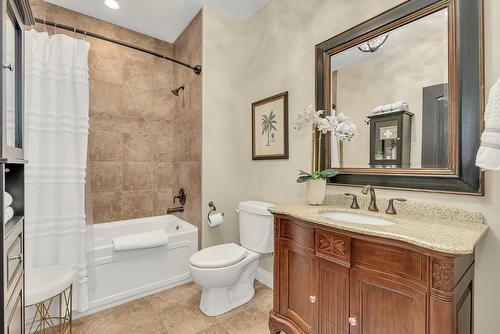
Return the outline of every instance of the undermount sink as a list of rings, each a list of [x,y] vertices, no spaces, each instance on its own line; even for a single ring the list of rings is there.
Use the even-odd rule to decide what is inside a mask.
[[[395,223],[389,220],[377,217],[369,216],[367,215],[348,212],[330,211],[322,212],[319,214],[325,217],[343,221],[356,224],[375,225],[394,225]]]

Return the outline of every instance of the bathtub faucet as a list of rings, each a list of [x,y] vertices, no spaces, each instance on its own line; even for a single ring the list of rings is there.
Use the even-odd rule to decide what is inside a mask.
[[[170,214],[176,212],[184,212],[184,208],[183,206],[179,206],[179,207],[168,208],[167,210],[167,214]]]
[[[180,188],[178,193],[173,199],[173,203],[175,204],[177,199],[179,200],[180,206],[169,208],[167,210],[167,214],[170,214],[176,212],[184,212],[184,205],[186,202],[186,195],[183,188]]]
[[[183,188],[180,188],[178,193],[173,199],[174,205],[176,201],[177,198],[182,206],[184,206],[186,201],[186,196],[185,192]]]

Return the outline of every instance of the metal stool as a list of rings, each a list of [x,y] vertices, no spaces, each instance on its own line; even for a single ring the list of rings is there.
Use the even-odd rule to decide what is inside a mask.
[[[72,332],[72,292],[73,272],[69,266],[46,266],[48,267],[34,268],[27,270],[26,277],[26,297],[27,317],[31,317],[30,312],[35,314],[26,329],[27,334],[37,333],[38,334],[67,334]]]

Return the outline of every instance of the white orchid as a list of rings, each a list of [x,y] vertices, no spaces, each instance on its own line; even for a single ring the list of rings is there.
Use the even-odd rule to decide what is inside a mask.
[[[311,123],[317,129],[318,139],[318,151],[321,151],[322,136],[329,132],[331,132],[336,135],[339,141],[351,141],[357,136],[357,128],[355,124],[349,120],[343,112],[337,113],[335,109],[332,109],[331,116],[320,117],[324,114],[324,110],[315,111],[312,105],[306,107],[304,106],[303,110],[297,115],[294,121],[294,128],[299,131],[300,130],[307,127]],[[321,156],[318,156],[317,166],[321,166],[320,160]]]
[[[321,115],[325,112],[321,110],[319,111],[315,111],[312,105],[307,106],[309,107],[304,106],[302,111],[298,114],[294,121],[294,127],[296,130],[300,130],[308,126],[308,125],[311,121],[314,125],[322,119]]]
[[[325,118],[322,119],[316,123],[316,127],[318,131],[320,131],[324,134],[325,134],[330,131],[331,131],[332,127],[330,122]]]
[[[337,113],[333,108],[332,113],[333,116],[320,117],[324,114],[324,110],[314,111],[312,104],[309,106],[304,108],[297,116],[294,121],[294,127],[297,131],[307,127],[311,122],[321,134],[325,134],[329,132],[336,133],[340,141],[350,141],[356,137],[357,133],[357,128],[355,124],[349,120],[343,112]]]
[[[344,122],[340,123],[338,127],[337,128],[337,134],[340,141],[350,141],[354,139],[357,135],[357,127],[352,121],[346,120]]]
[[[348,121],[348,117],[342,112],[339,112],[336,117],[338,121],[338,123],[342,123],[346,121]],[[336,114],[336,113],[335,109],[332,109],[332,114]]]

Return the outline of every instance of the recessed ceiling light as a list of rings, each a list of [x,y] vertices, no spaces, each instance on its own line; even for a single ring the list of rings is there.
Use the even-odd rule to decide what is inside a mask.
[[[104,2],[106,6],[112,9],[118,9],[120,7],[118,2],[114,0],[105,0]]]

